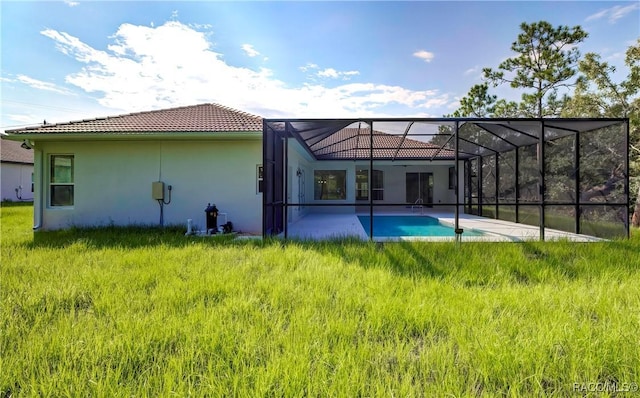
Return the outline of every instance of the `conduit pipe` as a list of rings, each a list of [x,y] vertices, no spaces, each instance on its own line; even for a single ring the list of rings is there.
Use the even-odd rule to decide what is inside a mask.
[[[44,196],[43,181],[44,168],[43,155],[42,150],[36,149],[33,151],[36,158],[34,163],[38,165],[37,173],[36,178],[37,183],[36,186],[37,191],[35,196],[37,196],[37,202],[34,196],[34,220],[35,224],[33,227],[33,231],[37,231],[42,228],[43,222],[43,194]]]

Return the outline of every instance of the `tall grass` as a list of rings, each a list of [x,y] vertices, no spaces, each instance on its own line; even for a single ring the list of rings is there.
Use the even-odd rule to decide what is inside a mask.
[[[31,233],[31,207],[14,205],[1,208],[0,349],[0,396],[526,396],[583,394],[607,387],[598,396],[616,396],[611,387],[640,382],[640,236],[636,233],[631,240],[596,243],[549,242],[507,243],[366,243],[349,240],[326,242],[239,241],[222,238],[184,237],[179,229],[110,228]]]

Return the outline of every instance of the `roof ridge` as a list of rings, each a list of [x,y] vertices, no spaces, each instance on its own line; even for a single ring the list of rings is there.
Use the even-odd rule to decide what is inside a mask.
[[[406,135],[400,134],[390,133],[375,129],[370,133],[370,127],[362,129],[359,127],[347,127],[342,130],[357,130],[359,136],[362,135],[368,136],[371,134],[375,136],[379,136],[403,138],[406,141],[414,142],[416,143],[434,148],[440,148],[440,145],[437,145],[430,142],[422,141],[418,139],[412,137],[412,135]],[[431,136],[431,134],[420,134],[420,136]]]
[[[212,106],[237,113],[243,114],[249,116],[256,118],[262,118],[262,117],[243,111],[226,106],[216,103],[203,103],[199,104],[186,105],[169,108],[155,109],[143,111],[133,112],[115,115],[85,119],[60,123],[53,123],[49,125],[67,124],[90,121],[100,120],[113,119],[130,116],[134,116],[164,112],[182,110],[182,109],[203,107],[204,106]],[[50,126],[47,124],[43,126]]]
[[[202,105],[210,105],[236,113],[239,113],[243,115],[258,119],[263,119],[263,117],[244,111],[233,108],[223,105],[216,103],[207,103],[203,104],[199,104]]]
[[[159,115],[175,112],[186,111],[196,111],[200,109],[206,110],[212,107],[211,112],[227,112],[236,115],[236,117],[253,119],[256,122],[260,122],[264,119],[262,117],[248,112],[236,109],[216,103],[204,103],[178,106],[170,108],[156,109],[112,115],[91,118],[81,119],[55,123],[43,123],[31,126],[15,129],[5,130],[5,132],[10,133],[24,131],[29,131],[45,129],[45,130],[59,128],[63,128],[67,126],[75,126],[87,123],[102,121],[119,123],[119,120],[132,117],[134,118],[141,117]],[[124,119],[123,123],[127,122]]]

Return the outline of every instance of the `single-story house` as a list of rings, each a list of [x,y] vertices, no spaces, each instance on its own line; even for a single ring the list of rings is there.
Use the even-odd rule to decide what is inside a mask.
[[[16,140],[32,147],[35,158],[34,183],[34,228],[46,230],[60,229],[73,226],[186,224],[187,219],[193,219],[194,228],[205,229],[205,208],[210,203],[216,205],[220,212],[219,222],[231,221],[237,230],[257,234],[261,232],[261,217],[262,199],[259,189],[259,174],[262,155],[262,121],[260,117],[214,104],[205,104],[40,126],[6,131],[9,139]]]
[[[537,226],[543,239],[546,226],[571,233],[604,236],[628,236],[628,119],[488,119],[454,118],[267,119],[216,104],[203,104],[10,130],[5,137],[33,148],[35,158],[34,181],[34,229],[57,229],[73,226],[186,224],[190,218],[196,230],[205,230],[206,208],[214,203],[219,211],[218,225],[231,221],[235,231],[258,235],[287,235],[290,226],[306,224],[311,230],[322,228],[319,222],[333,222],[339,233],[351,233],[335,215],[346,215],[350,221],[369,214],[369,221],[352,221],[357,231],[374,236],[373,218],[390,213],[422,213],[425,209],[454,215],[456,234],[464,232],[458,225],[460,213]]]
[[[34,161],[33,150],[22,143],[14,141],[4,140],[0,140],[0,179],[1,183],[0,192],[0,200],[5,201],[31,201],[34,197]]]

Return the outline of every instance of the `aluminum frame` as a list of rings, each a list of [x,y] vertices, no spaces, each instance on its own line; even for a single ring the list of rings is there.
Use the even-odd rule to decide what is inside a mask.
[[[263,119],[263,155],[264,173],[263,214],[263,236],[283,236],[288,239],[288,208],[293,206],[318,207],[363,207],[364,203],[322,203],[289,201],[287,197],[289,140],[296,140],[309,156],[319,163],[335,160],[368,161],[369,182],[375,161],[381,160],[400,161],[416,160],[427,161],[437,159],[454,161],[455,173],[455,202],[429,203],[433,206],[454,206],[456,234],[459,230],[460,209],[469,212],[477,205],[478,215],[482,217],[486,207],[494,207],[494,218],[500,218],[502,206],[515,207],[515,223],[522,222],[521,212],[523,208],[537,207],[541,241],[545,239],[547,207],[574,207],[573,231],[566,231],[580,234],[583,209],[596,206],[624,208],[623,224],[625,237],[629,238],[629,118],[400,118],[299,119]],[[581,165],[585,163],[581,151],[582,135],[614,126],[622,126],[624,143],[623,188],[624,201],[586,202],[581,201]],[[547,179],[545,173],[546,157],[545,144],[566,137],[573,137],[574,201],[547,201]],[[430,156],[398,157],[409,131],[415,123],[440,125],[452,128],[445,143],[433,149],[437,151]],[[536,144],[536,160],[538,184],[537,200],[527,202],[522,198],[520,189],[521,149]],[[361,147],[360,130],[356,139],[356,148],[348,148],[333,152],[325,151],[335,144],[330,141],[317,148],[311,147],[356,123],[365,123],[368,127],[368,145]],[[500,201],[500,177],[505,171],[500,171],[501,155],[514,150],[515,203]],[[401,138],[396,148],[375,147],[374,137],[381,134],[374,129],[376,124],[387,122],[407,123],[406,131],[396,136]],[[494,201],[486,201],[483,189],[483,159],[494,155],[495,190]],[[374,209],[389,206],[402,206],[408,203],[373,203],[372,184],[368,185],[368,203],[370,219],[370,239],[374,239]],[[478,203],[474,204],[472,199],[470,170],[472,160],[476,160],[478,165]],[[460,135],[463,129],[481,132],[492,139],[487,142],[480,142]],[[331,154],[353,149],[354,156],[332,158]],[[393,150],[393,156],[375,156],[375,150]],[[461,200],[459,186],[466,183],[464,193],[468,190],[469,196],[463,195]],[[460,178],[460,162],[464,163],[465,178]],[[348,137],[335,142],[346,144],[353,137]],[[357,156],[364,149],[368,149],[368,156]],[[454,156],[437,156],[445,150]],[[462,150],[461,142],[474,150]],[[325,152],[318,156],[319,149]]]

